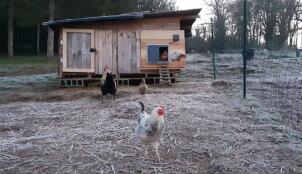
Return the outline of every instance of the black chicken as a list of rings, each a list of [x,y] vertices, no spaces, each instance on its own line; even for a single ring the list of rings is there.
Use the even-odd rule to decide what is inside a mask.
[[[102,100],[103,102],[104,96],[108,95],[106,94],[111,94],[112,96],[112,101],[115,97],[115,95],[117,91],[116,84],[113,78],[113,74],[112,76],[111,72],[107,72],[105,81],[102,83],[101,84]]]

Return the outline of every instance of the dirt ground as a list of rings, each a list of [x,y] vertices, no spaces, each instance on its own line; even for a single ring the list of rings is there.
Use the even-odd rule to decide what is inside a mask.
[[[18,80],[19,86],[10,85],[13,79],[1,78],[2,82],[0,104],[0,173],[165,173],[291,173],[302,173],[302,133],[294,130],[287,126],[273,113],[268,112],[266,107],[260,99],[250,94],[246,100],[242,99],[241,85],[236,81],[229,79],[225,80],[213,81],[210,69],[210,60],[198,55],[189,55],[187,69],[180,74],[181,81],[171,86],[152,86],[145,96],[138,95],[138,88],[134,86],[119,86],[116,100],[111,101],[111,96],[107,98],[103,104],[100,100],[100,92],[98,88],[73,89],[61,89],[54,85],[53,75],[40,75],[35,82],[32,77],[24,80]],[[166,129],[159,150],[162,162],[158,163],[153,149],[149,148],[149,155],[145,158],[143,146],[136,141],[134,134],[139,108],[138,100],[144,102],[148,111],[159,105],[163,105],[167,108],[166,123]],[[42,86],[36,83],[45,79],[51,79],[51,86],[47,80]]]

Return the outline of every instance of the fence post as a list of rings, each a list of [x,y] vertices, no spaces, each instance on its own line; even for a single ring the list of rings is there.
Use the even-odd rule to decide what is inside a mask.
[[[213,64],[214,78],[216,81],[216,73],[215,60],[215,56],[214,49],[215,51],[214,46],[214,29],[213,20],[211,17],[211,27],[212,41],[212,50]]]
[[[246,96],[246,62],[247,64],[246,60],[247,44],[247,13],[246,15],[247,7],[247,2],[248,1],[244,0],[244,7],[243,12],[244,10],[243,18],[244,22],[243,20],[243,26],[244,24],[243,29],[243,97],[245,100]]]

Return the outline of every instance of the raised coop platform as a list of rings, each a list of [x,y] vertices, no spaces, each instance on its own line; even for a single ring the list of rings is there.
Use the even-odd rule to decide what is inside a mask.
[[[171,84],[176,82],[176,72],[170,72],[166,70],[162,69],[160,69],[158,74],[151,73],[137,74],[130,74],[132,75],[126,74],[114,75],[114,79],[115,79],[117,85],[139,85],[144,77],[144,80],[145,78],[147,84],[154,84],[152,85],[161,84],[166,84],[171,85]],[[68,88],[93,86],[99,86],[101,78],[101,75],[85,74],[64,74],[62,78],[60,79],[61,83],[61,86],[64,87]]]

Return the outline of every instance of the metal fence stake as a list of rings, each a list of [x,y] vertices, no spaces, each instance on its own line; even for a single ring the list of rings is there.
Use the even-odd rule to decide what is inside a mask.
[[[211,17],[211,27],[212,41],[212,49],[213,63],[214,78],[216,81],[216,74],[215,59],[215,55],[214,50],[215,52],[214,45],[214,29],[213,20]]]

